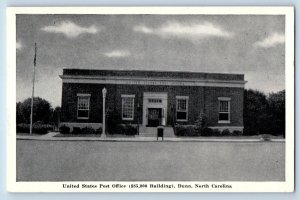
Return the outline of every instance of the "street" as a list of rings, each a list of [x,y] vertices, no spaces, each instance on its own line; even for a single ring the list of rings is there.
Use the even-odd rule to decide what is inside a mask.
[[[49,141],[17,140],[16,158],[17,170],[17,181],[284,181],[285,177],[285,142],[123,142],[83,141]]]

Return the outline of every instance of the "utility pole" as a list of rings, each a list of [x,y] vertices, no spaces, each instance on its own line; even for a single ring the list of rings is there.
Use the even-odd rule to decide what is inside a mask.
[[[34,60],[33,69],[32,84],[32,90],[31,105],[30,123],[30,134],[32,134],[33,117],[33,111],[34,95],[34,91],[35,75],[36,60],[37,50],[37,45],[35,42]]]

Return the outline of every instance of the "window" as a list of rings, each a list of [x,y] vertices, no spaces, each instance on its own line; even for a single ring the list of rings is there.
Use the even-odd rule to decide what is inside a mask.
[[[188,97],[186,96],[176,96],[176,117],[177,121],[187,121],[188,115]]]
[[[152,103],[162,103],[162,99],[154,99],[152,98],[147,100],[149,101],[147,102]]]
[[[89,112],[90,98],[90,94],[77,94],[78,99],[77,114],[77,118],[80,119],[88,119],[89,117]]]
[[[133,120],[134,118],[134,101],[135,95],[123,95],[121,96],[122,98],[122,120]]]
[[[219,102],[219,123],[230,123],[230,101],[231,99],[227,97],[220,97],[218,98]]]

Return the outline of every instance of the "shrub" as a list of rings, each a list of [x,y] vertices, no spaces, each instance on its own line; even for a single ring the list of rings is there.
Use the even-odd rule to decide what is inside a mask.
[[[73,127],[73,129],[72,134],[77,135],[81,133],[81,131],[80,127]]]
[[[102,133],[102,127],[98,127],[100,128],[96,129],[95,134],[97,134],[101,135]]]
[[[221,134],[223,136],[230,136],[231,134],[230,130],[228,129],[224,129]]]
[[[67,126],[64,125],[59,128],[59,132],[62,134],[69,134],[70,132],[70,128]]]
[[[175,135],[178,136],[199,136],[198,130],[197,132],[194,126],[189,126],[177,125],[179,126],[175,126]]]
[[[114,126],[109,129],[109,133],[112,134],[124,134],[124,129],[122,124],[118,124]]]
[[[199,133],[196,134],[200,135],[203,129],[207,127],[207,122],[206,124],[207,120],[206,116],[202,111],[197,118],[196,122],[195,123],[195,131]]]
[[[122,129],[121,124],[122,120],[120,115],[119,115],[117,111],[113,110],[109,110],[107,114],[107,129],[108,133],[113,134],[122,134]]]
[[[117,124],[117,125],[110,127],[109,131],[109,135],[110,134],[114,135],[112,134],[130,135],[136,135],[137,133],[137,127],[133,125],[128,124],[122,125],[124,124]]]
[[[213,136],[213,130],[210,128],[206,127],[202,129],[201,132],[201,136]]]
[[[94,128],[90,127],[85,127],[81,129],[81,134],[96,134],[96,130]]]
[[[271,141],[271,136],[267,134],[263,134],[261,137],[261,140],[266,141]]]
[[[217,136],[217,137],[221,136],[221,131],[218,129],[213,129],[212,132],[212,136]]]
[[[44,134],[49,133],[47,132],[53,130],[53,126],[48,124],[33,124],[32,128],[32,132],[36,134]],[[29,133],[30,131],[30,124],[18,124],[16,128],[18,134],[19,133]]]
[[[136,135],[137,134],[137,130],[136,127],[135,127],[131,125],[127,125],[129,124],[126,125],[122,128],[124,128],[124,131],[123,131],[125,135]]]
[[[232,133],[233,136],[242,136],[243,134],[243,132],[238,130],[234,130]]]

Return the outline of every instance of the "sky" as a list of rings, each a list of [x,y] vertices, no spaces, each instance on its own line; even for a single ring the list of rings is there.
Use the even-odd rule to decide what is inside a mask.
[[[267,94],[285,89],[285,17],[280,15],[17,15],[16,27],[17,83],[17,101],[22,101],[31,96],[32,82],[32,71],[34,55],[34,43],[37,43],[37,57],[35,91],[35,95],[48,100],[53,107],[61,105],[62,81],[59,76],[64,68],[99,69],[181,71],[221,73],[233,73],[244,74],[247,82],[245,87],[261,91]]]

